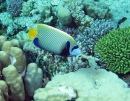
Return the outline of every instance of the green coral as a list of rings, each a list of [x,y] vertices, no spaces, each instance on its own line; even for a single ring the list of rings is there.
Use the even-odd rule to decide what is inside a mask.
[[[107,35],[104,36],[100,39],[99,40],[96,44],[94,48],[95,53],[101,58],[101,60],[105,62],[107,66],[108,69],[114,72],[118,73],[122,73],[127,74],[125,73],[130,72],[130,27],[126,27],[128,28],[121,28],[123,29],[119,28],[120,29],[110,31]]]

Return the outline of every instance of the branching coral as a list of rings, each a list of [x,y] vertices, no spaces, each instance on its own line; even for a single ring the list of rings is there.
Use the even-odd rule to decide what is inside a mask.
[[[128,27],[126,28],[120,29],[120,28],[116,30],[113,30],[108,33],[100,39],[99,40],[96,44],[94,48],[94,50],[96,53],[96,54],[100,56],[101,60],[105,62],[107,66],[108,69],[114,72],[119,73],[124,73],[124,74],[128,72],[130,72],[130,27]]]
[[[35,1],[33,0],[27,0],[27,2],[23,2],[21,15],[24,16],[30,16],[30,13],[33,9]]]
[[[79,28],[80,30],[84,30],[83,29],[91,24],[92,24],[93,20],[93,18],[92,18],[87,15],[85,15],[85,12],[83,10],[84,4],[83,6],[82,1],[75,1],[70,3],[66,6],[69,8],[69,9],[71,13],[74,20],[74,21]]]
[[[28,1],[23,3],[23,7],[21,15],[24,16],[29,16],[34,18],[34,17],[38,18],[38,20],[37,18],[38,22],[50,24],[50,23],[53,18],[53,16],[51,14],[51,6],[50,1],[42,0],[44,1],[38,0],[28,0]]]
[[[32,42],[28,43],[26,43],[23,48],[24,52],[25,50],[26,55],[32,55],[31,56],[31,60],[30,59],[26,59],[35,62],[36,61],[38,65],[42,68],[43,68],[43,69],[45,73],[47,72],[50,78],[54,76],[55,74],[60,73],[62,74],[67,73],[71,71],[75,71],[80,68],[83,68],[88,66],[88,62],[86,57],[84,55],[80,55],[75,58],[76,57],[72,57],[68,58],[70,57],[67,58],[56,55],[54,56],[50,53],[46,51],[42,50],[41,50],[35,46],[34,46]],[[26,56],[28,57],[30,56]],[[28,54],[29,53],[31,54]],[[73,65],[74,64],[76,65]]]
[[[13,16],[17,16],[21,13],[23,0],[7,0],[7,11]]]
[[[5,14],[5,12],[1,14],[0,12],[0,19],[2,23],[2,25],[6,26],[7,28],[7,36],[12,35],[14,35],[20,32],[20,30],[24,30],[25,31],[29,30],[30,27],[36,27],[34,26],[38,23],[43,23],[50,24],[53,18],[53,16],[51,14],[51,5],[49,0],[49,2],[45,0],[44,1],[38,0],[39,1],[35,0],[29,0],[25,2],[24,2],[22,6],[22,12],[19,17],[15,17],[15,19],[13,19],[9,16],[12,16],[6,12]],[[15,2],[13,4],[17,2],[19,0],[10,0]],[[21,8],[18,8],[18,10],[21,9]],[[16,9],[15,13],[17,11]],[[7,19],[6,17],[7,15]],[[14,8],[15,10],[15,7]],[[4,20],[5,19],[7,20]]]
[[[4,13],[0,13],[0,21],[3,27],[8,26],[10,26],[8,25],[13,23],[13,21],[12,16],[7,12],[2,12]]]
[[[2,12],[6,10],[6,7],[7,5],[5,0],[0,0],[0,5],[1,3],[0,8],[0,12]]]
[[[94,55],[94,45],[98,40],[100,38],[104,35],[111,30],[116,28],[117,26],[118,25],[110,20],[106,20],[104,19],[102,20],[98,20],[94,21],[94,22],[91,26],[86,28],[84,32],[82,34],[78,35],[76,40],[80,42],[81,45],[78,46],[82,46],[81,48],[83,53],[86,54],[90,55]]]

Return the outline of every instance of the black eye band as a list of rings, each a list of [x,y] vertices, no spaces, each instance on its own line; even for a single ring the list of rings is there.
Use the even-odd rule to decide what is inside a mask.
[[[73,50],[78,48],[78,45],[77,45],[73,47],[72,50],[73,52]]]

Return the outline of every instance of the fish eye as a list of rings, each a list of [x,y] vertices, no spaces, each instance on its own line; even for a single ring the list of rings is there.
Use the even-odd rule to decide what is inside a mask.
[[[75,49],[79,48],[78,45],[76,45],[72,48],[71,52],[72,51]]]

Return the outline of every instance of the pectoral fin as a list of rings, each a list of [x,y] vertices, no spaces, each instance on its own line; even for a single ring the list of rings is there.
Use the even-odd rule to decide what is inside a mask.
[[[39,43],[38,38],[35,38],[33,41],[34,45],[40,48],[41,49],[43,49],[41,45]]]

